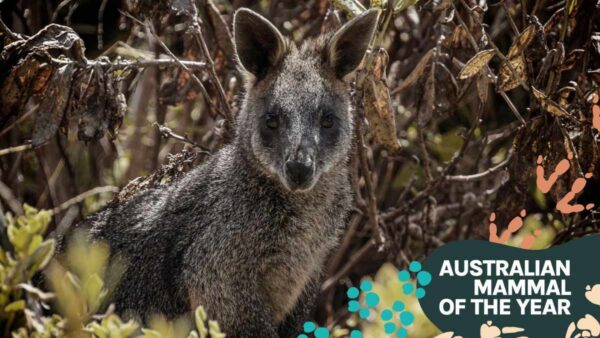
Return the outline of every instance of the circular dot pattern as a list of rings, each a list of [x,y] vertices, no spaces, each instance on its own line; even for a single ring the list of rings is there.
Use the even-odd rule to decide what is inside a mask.
[[[371,291],[373,286],[371,282],[369,281],[363,281],[362,283],[361,281],[360,290],[363,291]]]
[[[381,314],[381,319],[385,321],[387,321],[391,320],[393,316],[393,312],[391,310],[387,309],[385,310],[383,310]]]
[[[422,267],[421,263],[417,261],[414,261],[409,264],[409,270],[412,272],[416,272],[414,273],[421,271]]]
[[[367,305],[370,307],[374,307],[378,305],[380,300],[379,296],[376,293],[372,292],[370,293],[368,293],[365,298],[366,300]]]
[[[316,325],[312,322],[308,321],[310,322],[305,322],[303,326],[304,332],[309,333],[313,332],[316,328]]]
[[[318,338],[328,338],[329,336],[329,330],[328,332],[327,328],[321,327],[317,329],[316,329],[314,333],[315,337]]]
[[[352,299],[357,298],[359,295],[359,291],[356,287],[352,287],[347,290],[347,296]]]
[[[388,322],[384,324],[384,330],[386,334],[390,334],[394,332],[396,329],[396,325],[394,323]]]
[[[403,285],[402,288],[405,295],[408,295],[412,293],[414,289],[414,287],[412,283],[407,283]]]
[[[361,331],[357,330],[352,330],[350,334],[350,338],[361,338],[363,337]]]
[[[405,311],[400,314],[400,320],[402,324],[406,326],[411,325],[414,321],[414,316],[411,312]]]
[[[410,272],[406,270],[403,270],[398,273],[398,278],[401,282],[405,282],[409,280],[411,276],[410,277]]]
[[[368,280],[363,280],[358,287],[350,287],[346,292],[348,299],[348,311],[352,313],[358,312],[358,316],[362,319],[367,319],[371,314],[370,309],[376,308],[380,306],[381,300],[378,294],[373,291],[373,282]],[[382,309],[379,315],[384,322],[383,329],[387,335],[393,334],[399,338],[407,338],[408,332],[405,327],[412,325],[415,319],[414,315],[407,309],[402,301],[398,300],[392,304],[392,309]],[[421,263],[417,261],[411,261],[407,269],[399,271],[397,275],[398,280],[402,283],[402,290],[405,295],[409,295],[414,294],[417,299],[425,297],[426,293],[425,286],[429,285],[432,281],[432,275],[426,271],[422,271],[423,267]],[[317,328],[316,324],[312,322],[306,322],[304,325],[304,333],[298,336],[298,338],[309,338],[307,334],[313,333],[315,338],[329,338],[329,331],[325,328]],[[349,333],[349,338],[363,338],[363,333],[358,329],[354,329]],[[364,305],[360,304],[364,301]],[[393,319],[397,315],[397,319]]]
[[[425,286],[429,285],[431,283],[432,277],[430,273],[426,271],[420,271],[417,275],[417,279],[420,285]]]
[[[397,312],[404,310],[404,303],[401,301],[395,301],[393,304],[393,310]]]

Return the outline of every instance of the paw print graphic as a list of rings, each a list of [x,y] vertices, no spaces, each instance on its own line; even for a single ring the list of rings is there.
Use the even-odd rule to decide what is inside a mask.
[[[409,270],[403,270],[398,273],[398,277],[399,281],[403,282],[402,290],[405,295],[409,295],[414,292],[417,299],[421,299],[425,296],[426,292],[424,288],[431,283],[432,277],[430,273],[426,271],[422,270],[422,266],[420,262],[414,261],[409,264]],[[411,282],[411,272],[416,275],[417,287]]]
[[[325,327],[317,327],[317,326],[314,322],[308,321],[303,324],[303,333],[297,336],[297,338],[309,338],[309,334],[313,334],[315,338],[329,338],[329,330]]]
[[[360,290],[355,287],[348,288],[347,295],[350,300],[348,303],[348,310],[350,313],[354,313],[358,312],[360,319],[367,319],[371,313],[371,309],[375,308],[379,304],[380,300],[376,292],[372,292],[373,286],[370,281],[363,281],[360,285]],[[359,296],[361,292],[366,293],[365,300],[366,306],[362,307],[359,300]]]
[[[380,313],[381,318],[384,322],[384,331],[387,335],[395,333],[396,338],[405,338],[408,334],[406,327],[411,326],[415,319],[413,313],[407,310],[404,303],[397,299],[393,304],[391,309],[385,309]],[[397,277],[402,284],[402,292],[406,295],[414,294],[417,299],[423,298],[426,293],[424,288],[431,283],[432,276],[429,272],[422,270],[421,262],[414,261],[409,264],[408,270],[403,270],[399,272]],[[411,279],[414,274],[416,278],[416,288]]]
[[[371,315],[378,313],[384,324],[383,328],[386,334],[390,335],[395,333],[395,337],[404,338],[408,335],[407,327],[413,324],[415,318],[412,312],[410,312],[402,301],[396,300],[392,305],[391,309],[385,309],[381,310],[377,309],[381,302],[380,297],[373,289],[373,282],[366,280],[361,282],[359,287],[350,287],[346,293],[349,300],[347,304],[348,312],[357,314],[362,319],[375,318]],[[402,284],[402,292],[406,295],[413,295],[418,299],[422,298],[426,295],[425,287],[431,283],[432,277],[430,273],[422,269],[422,265],[418,261],[414,261],[409,264],[408,270],[403,270],[398,273],[397,277]],[[330,334],[327,328],[323,327],[318,327],[314,322],[305,322],[303,328],[303,333],[299,334],[296,338],[309,338],[312,334],[316,338],[329,338]],[[354,329],[349,333],[349,338],[362,338],[363,334],[360,330]],[[411,281],[414,278],[416,282]]]
[[[381,312],[380,316],[384,323],[384,332],[387,334],[391,334],[395,332],[398,338],[403,338],[407,336],[408,332],[405,327],[411,325],[414,321],[414,315],[409,311],[405,307],[404,303],[401,301],[395,301],[392,306],[392,309],[386,309]],[[399,323],[395,323],[393,320],[396,316],[399,320]]]

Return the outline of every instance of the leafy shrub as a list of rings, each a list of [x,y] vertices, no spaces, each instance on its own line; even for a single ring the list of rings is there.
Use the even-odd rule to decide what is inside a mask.
[[[109,247],[103,243],[87,241],[83,234],[75,234],[68,245],[63,263],[54,257],[56,244],[54,239],[43,239],[52,215],[50,211],[39,210],[24,204],[24,216],[14,217],[7,212],[4,226],[0,227],[1,235],[5,235],[9,242],[0,247],[0,326],[3,330],[2,335],[6,337],[23,338],[79,337],[122,338],[130,337],[169,338],[185,337],[196,338],[225,338],[216,321],[209,320],[203,307],[196,308],[193,325],[185,318],[173,321],[167,321],[158,317],[151,320],[148,328],[144,328],[134,320],[124,321],[117,315],[112,312],[111,306],[105,314],[97,314],[104,307],[124,265],[117,260],[109,264]],[[53,292],[46,292],[33,285],[32,280],[34,276],[42,271]]]

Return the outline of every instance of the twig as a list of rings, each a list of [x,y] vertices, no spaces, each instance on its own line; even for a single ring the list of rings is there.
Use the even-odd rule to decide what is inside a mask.
[[[25,151],[31,149],[32,149],[32,144],[25,144],[19,146],[11,147],[3,149],[0,149],[0,157],[3,156],[14,153]]]
[[[0,197],[4,200],[7,205],[12,211],[14,214],[18,215],[22,215],[23,213],[23,209],[20,202],[18,201],[16,197],[12,191],[7,185],[0,181]]]
[[[379,218],[377,208],[377,204],[372,179],[371,175],[372,173],[369,167],[365,151],[366,146],[364,140],[362,118],[357,118],[357,151],[359,158],[359,162],[365,183],[367,202],[367,209],[368,216],[373,232],[373,236],[378,246],[381,246],[385,241],[380,230],[379,223]]]
[[[213,84],[215,85],[222,107],[225,111],[225,117],[230,127],[233,121],[233,117],[231,112],[231,108],[228,102],[227,97],[216,72],[214,63],[203,35],[202,27],[198,19],[197,6],[191,6],[193,10],[191,14],[192,23],[191,30],[192,30],[194,39],[201,49],[208,66],[209,75]]]
[[[14,128],[14,127],[27,118],[34,112],[39,108],[39,105],[35,105],[34,107],[29,110],[8,126],[1,131],[0,132],[0,137],[1,137]]]
[[[11,29],[7,26],[6,25],[2,19],[0,17],[0,30],[1,30],[3,34],[7,35],[11,40],[19,40],[21,39],[20,36],[10,30]]]
[[[155,123],[159,125],[159,126],[165,123],[165,121],[167,110],[167,106],[162,102],[161,97],[161,90],[162,74],[160,69],[154,69],[155,85]],[[152,163],[154,171],[158,168],[160,160],[159,158],[161,146],[161,132],[159,127],[155,134],[153,147],[152,152]],[[159,43],[155,40],[153,44],[155,51],[155,57],[158,58],[160,53],[159,52]]]
[[[63,9],[68,5],[69,5],[72,0],[62,0],[57,6],[53,13],[51,18],[51,22],[55,23],[58,19],[58,16]]]
[[[497,165],[482,172],[476,174],[468,175],[461,175],[447,176],[446,179],[447,181],[460,182],[470,182],[483,179],[494,173],[501,170],[506,167],[509,162],[511,155],[509,155],[505,160]]]
[[[39,166],[42,179],[44,183],[44,189],[40,195],[38,199],[37,205],[41,205],[46,198],[46,190],[47,192],[47,200],[50,208],[54,209],[56,205],[53,191],[51,186],[49,177],[46,171],[41,151],[38,149],[35,153]],[[58,224],[57,219],[55,214],[53,214],[54,225]]]
[[[502,5],[505,12],[505,14],[510,24],[514,34],[515,34],[517,37],[520,33],[512,17],[508,7],[506,3],[506,0],[502,0]]]
[[[133,20],[139,24],[147,28],[148,30],[153,36],[164,51],[166,53],[171,57],[173,62],[177,64],[189,74],[191,78],[199,87],[205,101],[213,111],[214,111],[226,118],[226,116],[218,109],[214,105],[205,87],[200,79],[196,75],[183,61],[178,59],[170,49],[160,39],[155,32],[154,28],[151,24],[142,22],[128,13],[120,11],[121,14]]]
[[[103,45],[104,23],[104,13],[108,0],[102,0],[98,12],[97,34],[97,46],[98,50],[102,50],[103,49]]]
[[[99,60],[90,60],[85,64],[83,65],[79,62],[71,60],[57,59],[53,58],[50,62],[60,65],[72,64],[89,67],[97,67],[118,69],[137,68],[162,67],[182,67],[182,65],[189,69],[206,69],[206,63],[202,62],[194,61],[166,59],[149,59],[128,60],[118,59],[113,61]]]
[[[186,65],[182,63],[158,37],[155,32],[153,27],[150,24],[150,30],[160,45],[167,54],[187,72],[189,73],[191,77],[194,81],[200,88],[203,96],[206,102],[211,108],[214,111],[221,115],[227,119],[227,116],[220,110],[215,107],[205,87],[201,81]]]
[[[338,282],[340,280],[347,275],[356,264],[368,253],[377,246],[373,240],[369,240],[357,251],[349,258],[347,262],[336,274],[325,281],[321,287],[321,292],[325,292],[336,285]]]
[[[119,188],[115,186],[104,186],[102,187],[97,187],[90,190],[82,193],[62,203],[56,207],[51,210],[52,214],[55,215],[68,209],[73,205],[78,204],[82,202],[87,198],[98,194],[105,193],[112,193],[114,194],[119,192]]]
[[[163,137],[168,138],[172,138],[179,141],[186,143],[201,150],[200,153],[203,153],[207,155],[211,155],[209,149],[188,138],[187,135],[183,136],[179,135],[175,133],[168,127],[164,124],[160,124],[156,122],[153,124],[157,127],[159,132]]]

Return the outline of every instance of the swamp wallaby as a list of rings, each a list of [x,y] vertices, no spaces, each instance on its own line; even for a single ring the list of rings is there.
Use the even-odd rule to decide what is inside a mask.
[[[201,165],[170,186],[144,191],[125,203],[113,205],[89,218],[85,223],[90,226],[93,238],[105,240],[114,254],[124,259],[127,265],[121,281],[111,297],[119,312],[145,318],[152,314],[161,314],[169,318],[187,313],[200,305],[204,305],[209,317],[217,320],[228,337],[296,337],[309,313],[317,292],[324,260],[336,243],[346,221],[352,199],[349,178],[348,160],[353,141],[353,126],[349,86],[342,80],[360,64],[375,29],[378,14],[373,9],[351,20],[336,32],[296,46],[263,17],[248,9],[239,9],[234,16],[234,35],[240,69],[245,79],[245,94],[242,107],[236,121],[234,140]]]

